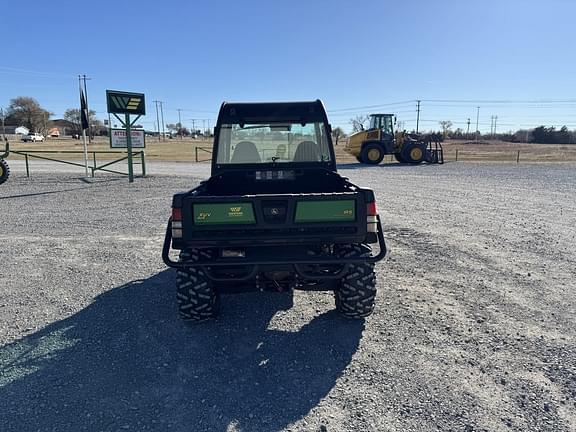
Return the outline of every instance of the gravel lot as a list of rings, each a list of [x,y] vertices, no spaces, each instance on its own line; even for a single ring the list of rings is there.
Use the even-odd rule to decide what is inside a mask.
[[[388,258],[377,265],[379,293],[376,313],[364,322],[349,322],[334,315],[331,293],[295,293],[293,308],[285,295],[256,293],[225,297],[220,319],[203,325],[190,325],[177,320],[173,273],[160,260],[161,243],[172,193],[194,186],[207,172],[207,165],[180,165],[190,175],[168,176],[157,174],[129,185],[124,178],[102,176],[86,183],[75,173],[35,173],[27,180],[18,166],[0,192],[0,431],[282,431],[576,431],[576,165],[449,164],[440,166],[343,166],[341,171],[357,183],[375,188],[390,250]],[[170,166],[149,164],[150,173],[170,172]]]

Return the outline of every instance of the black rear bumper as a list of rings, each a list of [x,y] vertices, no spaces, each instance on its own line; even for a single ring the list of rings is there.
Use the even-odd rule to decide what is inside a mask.
[[[187,262],[181,262],[172,260],[169,256],[172,238],[172,223],[171,218],[168,222],[163,246],[162,259],[166,265],[173,268],[230,266],[234,265],[251,266],[283,264],[294,265],[296,271],[300,273],[298,267],[305,265],[342,265],[368,262],[373,263],[382,260],[385,256],[387,251],[380,219],[377,215],[377,235],[379,247],[379,251],[376,255],[372,255],[368,257],[328,258],[320,258],[312,256],[284,256],[280,257],[263,259],[239,258],[216,258],[209,261]]]

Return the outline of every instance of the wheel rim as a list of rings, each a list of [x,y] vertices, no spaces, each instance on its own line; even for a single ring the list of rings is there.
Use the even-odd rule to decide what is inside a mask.
[[[0,164],[0,177],[1,179],[4,175],[4,168],[2,164]]]
[[[423,154],[421,149],[419,148],[415,148],[410,151],[410,156],[412,160],[419,160],[421,159]]]
[[[377,149],[370,149],[368,153],[368,159],[371,161],[376,161],[379,159],[380,155],[380,151]]]

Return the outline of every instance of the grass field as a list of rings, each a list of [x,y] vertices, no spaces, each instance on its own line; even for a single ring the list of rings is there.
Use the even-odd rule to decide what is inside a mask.
[[[478,144],[460,141],[448,141],[444,143],[445,160],[450,161],[482,161],[515,162],[520,151],[519,162],[553,162],[576,161],[576,145],[522,144],[497,141],[483,142]],[[210,152],[201,149],[211,149],[213,140],[173,139],[159,142],[156,138],[148,137],[146,144],[146,158],[150,161],[195,161],[197,147],[199,161],[208,161],[211,157]],[[42,143],[25,143],[18,141],[11,141],[11,150],[20,151],[24,150],[33,151],[63,151],[60,153],[45,155],[56,159],[81,160],[83,148],[81,141],[68,138],[69,139],[50,139]],[[97,137],[93,143],[89,145],[88,150],[99,152],[120,151],[110,149],[108,139],[104,137]],[[337,161],[341,163],[356,162],[355,158],[345,152],[346,141],[341,141],[336,148]],[[119,157],[113,153],[96,155],[98,160],[110,160]],[[9,158],[22,159],[21,155],[11,154]],[[393,157],[387,156],[385,162],[393,161]],[[63,153],[72,151],[79,153]]]

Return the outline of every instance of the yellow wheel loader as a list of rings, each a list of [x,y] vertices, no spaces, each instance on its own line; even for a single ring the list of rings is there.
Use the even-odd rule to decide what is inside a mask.
[[[387,154],[393,155],[399,163],[419,164],[423,162],[434,163],[443,163],[443,150],[439,141],[430,139],[426,140],[416,139],[403,132],[394,134],[394,114],[371,114],[369,128],[355,133],[349,137],[346,150],[355,157],[360,163],[369,164],[379,164]]]

